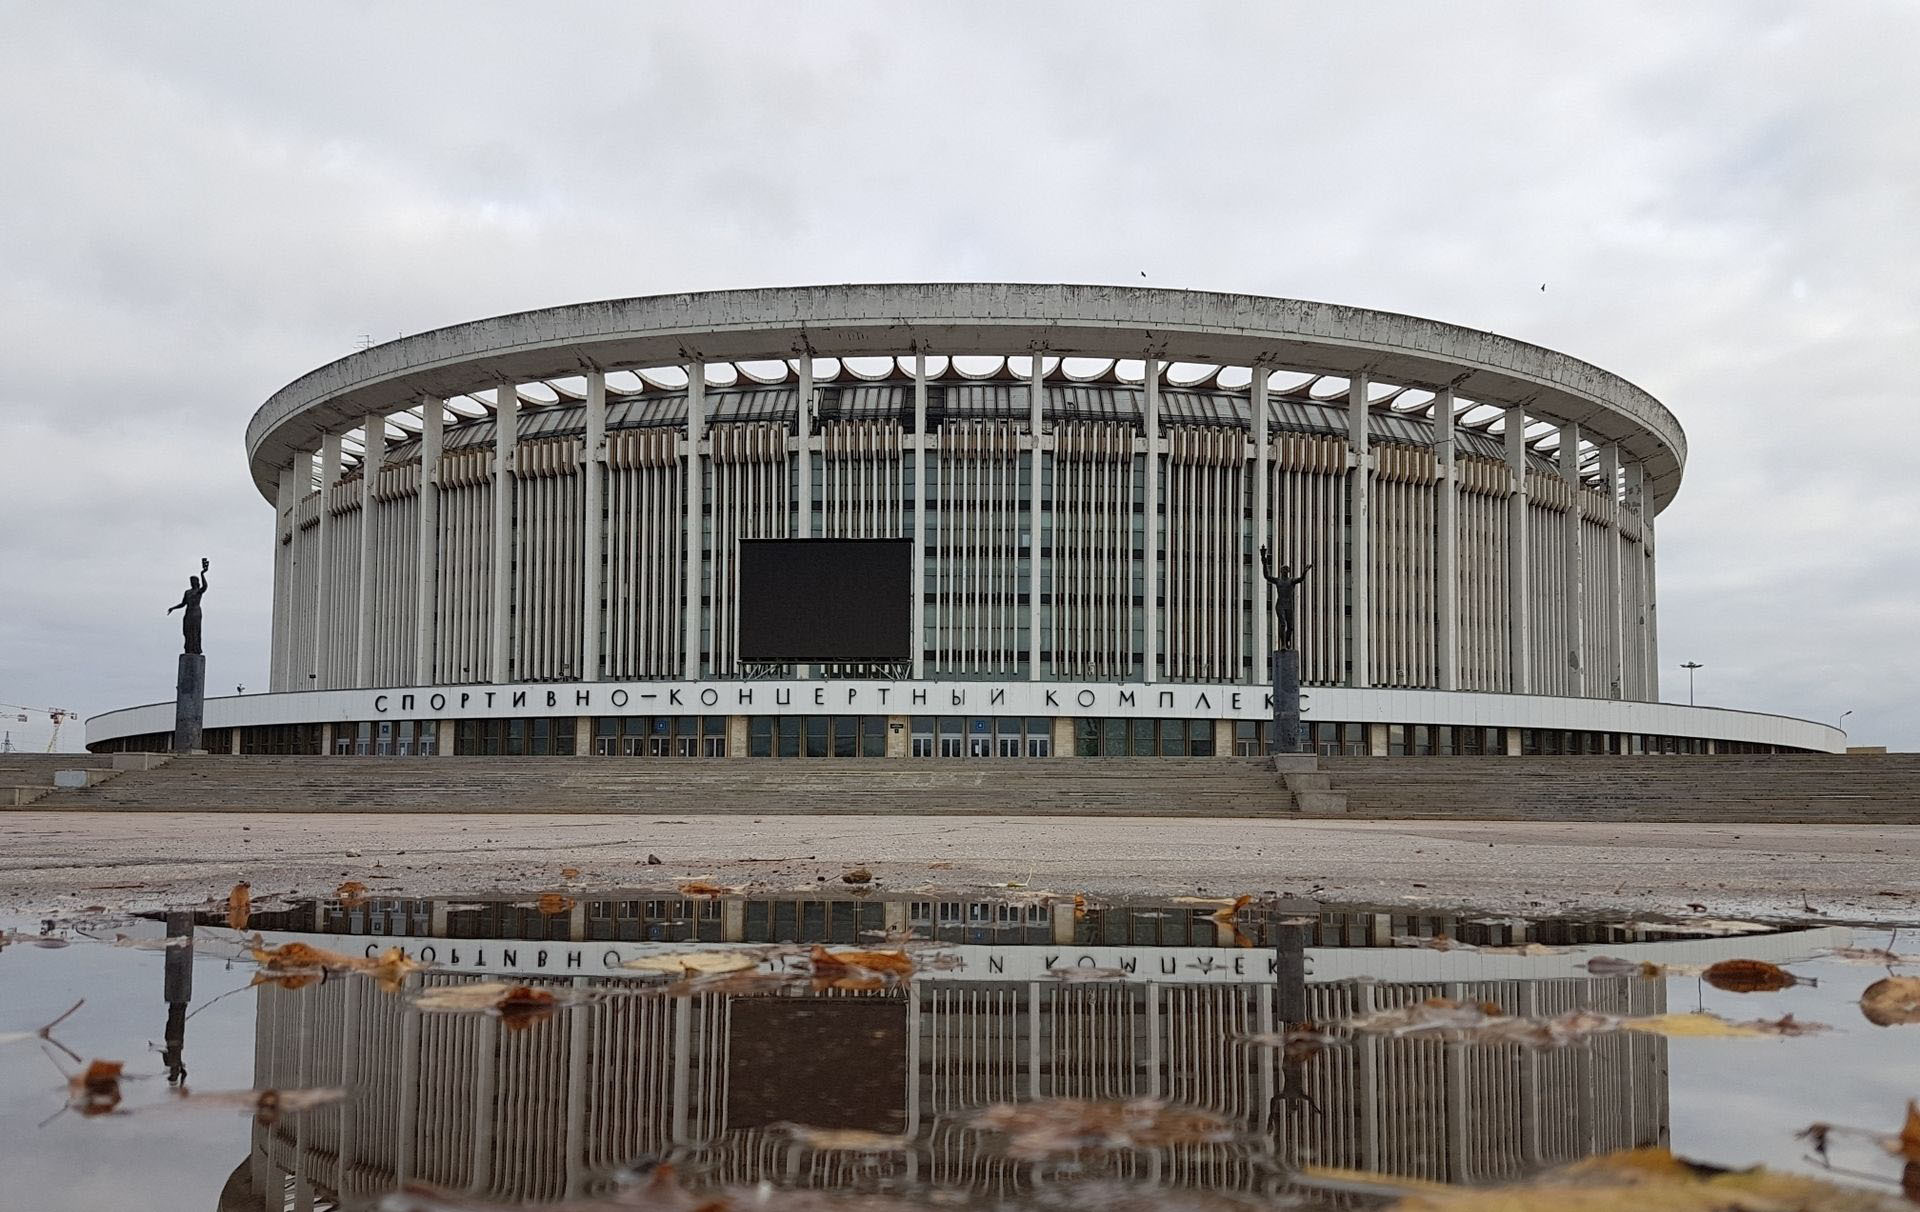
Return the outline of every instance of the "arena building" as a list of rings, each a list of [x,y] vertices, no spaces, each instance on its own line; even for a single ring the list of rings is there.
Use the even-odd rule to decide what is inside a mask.
[[[1664,405],[1623,379],[1555,351],[1426,319],[1287,299],[1109,287],[974,284],[839,286],[659,296],[574,305],[473,322],[377,345],[301,376],[262,405],[246,431],[252,478],[276,515],[270,692],[206,702],[206,745],[217,752],[923,758],[1260,754],[1268,742],[1267,656],[1277,636],[1258,549],[1309,575],[1299,591],[1300,659],[1310,743],[1323,753],[1456,754],[1839,751],[1844,734],[1815,721],[1659,702],[1655,518],[1676,496],[1686,458],[1686,435]],[[895,662],[767,663],[741,651],[741,543],[774,538],[910,540],[909,649]],[[115,711],[88,721],[90,749],[166,748],[172,703]],[[877,604],[845,601],[849,626]]]

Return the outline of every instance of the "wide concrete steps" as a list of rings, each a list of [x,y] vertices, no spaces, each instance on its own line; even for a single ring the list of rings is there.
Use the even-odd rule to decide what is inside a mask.
[[[997,815],[1082,814],[1215,816],[1281,814],[1289,810],[1288,792],[1262,759],[1047,759],[940,761],[445,757],[424,759],[193,756],[95,788],[56,792],[35,807],[102,810],[349,811],[510,811],[791,814],[911,813]]]
[[[1886,755],[1714,755],[1622,757],[1487,757],[1323,758],[1320,767],[1336,787],[1348,792],[1353,813],[1386,818],[1456,818],[1649,821],[1920,824],[1920,754]]]
[[[234,757],[190,756],[85,789],[57,789],[32,806],[41,809],[240,811],[500,812],[521,811],[692,814],[843,814],[1292,816],[1294,794],[1344,794],[1348,817],[1596,821],[1920,823],[1920,754],[1862,757],[1782,755],[1659,757],[1321,759],[1318,775],[1276,774],[1266,758],[1209,758],[913,760],[461,757],[409,758]]]

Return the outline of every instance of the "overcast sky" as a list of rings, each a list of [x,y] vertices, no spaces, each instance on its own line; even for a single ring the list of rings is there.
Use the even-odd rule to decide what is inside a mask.
[[[1619,373],[1666,401],[1688,432],[1692,453],[1679,497],[1658,521],[1664,698],[1686,700],[1685,660],[1699,661],[1699,701],[1835,721],[1847,709],[1855,743],[1920,748],[1916,436],[1920,426],[1920,4],[1397,4],[483,4],[137,5],[65,1],[0,6],[0,573],[0,701],[96,712],[171,696],[178,620],[164,615],[202,554],[214,561],[206,610],[210,689],[266,684],[273,514],[248,481],[242,434],[253,409],[284,382],[375,339],[515,310],[607,297],[753,285],[964,279],[1147,284],[1293,296],[1409,312],[1545,344]],[[15,743],[46,744],[38,724],[16,728]]]

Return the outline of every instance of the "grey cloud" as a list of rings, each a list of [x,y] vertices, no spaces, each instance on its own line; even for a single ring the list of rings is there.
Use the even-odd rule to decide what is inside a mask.
[[[1677,661],[1702,659],[1701,699],[1829,718],[1850,706],[1859,741],[1920,744],[1916,645],[1912,380],[1920,329],[1912,272],[1920,260],[1920,80],[1909,70],[1920,10],[1803,4],[1330,6],[1154,5],[776,6],[435,4],[153,8],[82,2],[15,11],[0,50],[0,150],[10,172],[0,199],[0,476],[9,502],[0,565],[31,588],[0,613],[7,696],[92,710],[164,696],[170,672],[136,600],[163,599],[203,552],[221,567],[216,683],[264,681],[269,513],[247,482],[239,440],[248,415],[278,385],[353,348],[354,341],[576,299],[751,284],[957,278],[1116,281],[1299,295],[1426,314],[1548,344],[1626,375],[1666,400],[1687,426],[1695,456],[1678,502],[1659,520],[1666,692],[1685,694]]]

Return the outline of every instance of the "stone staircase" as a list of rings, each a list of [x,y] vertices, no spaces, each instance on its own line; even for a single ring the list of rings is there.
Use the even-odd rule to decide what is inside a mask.
[[[87,789],[63,789],[41,800],[35,808],[109,810],[471,812],[504,811],[781,814],[1156,815],[1233,816],[1276,815],[1290,811],[1288,795],[1267,759],[1149,758],[1104,759],[900,760],[629,759],[568,757],[482,757],[390,758],[193,755],[178,758],[164,767]]]
[[[1920,754],[1879,756],[1779,755],[1618,758],[1319,758],[1316,770],[1293,758],[1211,758],[936,760],[651,759],[500,757],[375,758],[192,755],[90,787],[49,790],[34,808],[77,810],[468,812],[514,811],[749,814],[1092,815],[1250,817],[1341,814],[1378,819],[1898,823],[1920,824]]]
[[[1319,759],[1310,754],[1276,755],[1269,759],[1271,767],[1279,777],[1290,798],[1292,812],[1307,816],[1326,816],[1343,815],[1349,813],[1349,798],[1345,790],[1334,790],[1331,777],[1320,768]]]
[[[0,808],[32,805],[52,794],[64,782],[82,786],[92,786],[109,780],[126,771],[158,766],[170,760],[166,755],[134,754],[103,755],[95,754],[34,754],[0,753]]]
[[[1920,824],[1920,753],[1878,755],[1713,755],[1622,757],[1481,757],[1321,758],[1320,770],[1349,795],[1355,814],[1387,819],[1436,818],[1531,819],[1613,822],[1643,821]]]

